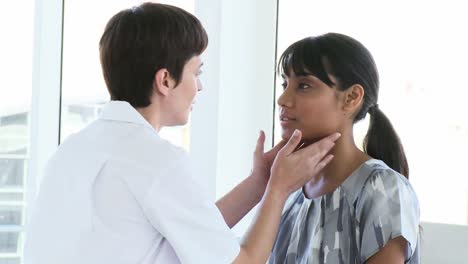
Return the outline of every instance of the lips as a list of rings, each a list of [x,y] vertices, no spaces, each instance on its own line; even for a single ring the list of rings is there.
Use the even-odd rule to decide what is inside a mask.
[[[293,116],[289,114],[285,113],[281,113],[280,116],[280,121],[296,121],[296,118]]]
[[[291,115],[284,113],[283,112],[280,116],[280,122],[282,126],[287,126],[296,121],[297,121],[296,118],[295,118]]]

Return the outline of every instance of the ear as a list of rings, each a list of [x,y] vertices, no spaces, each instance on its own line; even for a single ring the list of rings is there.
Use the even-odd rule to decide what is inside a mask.
[[[363,99],[365,94],[364,88],[360,85],[359,84],[355,84],[346,90],[343,99],[344,99],[343,106],[343,110],[344,110],[346,114],[350,114],[353,115],[358,112],[362,104]]]
[[[175,81],[174,80],[171,76],[169,72],[166,68],[161,68],[163,69],[158,70],[155,74],[153,82],[153,91],[159,94],[164,96],[168,96],[169,92],[173,89],[175,85]]]

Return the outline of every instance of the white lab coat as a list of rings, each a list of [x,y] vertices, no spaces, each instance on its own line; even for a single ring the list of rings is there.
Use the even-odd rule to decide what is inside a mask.
[[[239,244],[212,200],[208,199],[192,175],[188,156],[183,150],[162,139],[146,120],[128,102],[112,101],[105,106],[99,119],[65,141],[57,150],[47,165],[31,220],[26,229],[25,264],[111,264],[204,263],[231,263],[239,252]]]

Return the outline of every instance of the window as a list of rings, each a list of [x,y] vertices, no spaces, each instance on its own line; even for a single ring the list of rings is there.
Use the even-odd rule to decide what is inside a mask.
[[[468,88],[464,79],[468,57],[468,37],[464,32],[468,19],[464,14],[462,4],[456,1],[438,1],[424,2],[399,0],[395,1],[379,2],[367,0],[347,1],[312,1],[300,0],[293,3],[289,1],[279,1],[278,55],[290,44],[305,37],[330,32],[342,33],[353,37],[362,42],[372,53],[379,69],[381,84],[380,88],[379,105],[392,122],[401,138],[406,151],[410,166],[410,179],[420,199],[421,221],[464,225],[468,225],[468,179],[465,172],[466,155],[465,151],[468,147],[468,120],[463,102],[468,94]],[[367,130],[367,122],[363,121],[356,129],[356,139],[362,139]],[[276,124],[276,134],[278,138],[280,126]],[[277,88],[277,97],[281,92],[279,82]]]
[[[3,75],[0,79],[0,203],[0,263],[20,263],[22,246],[25,204],[24,195],[28,159],[29,133],[29,119],[31,95],[32,67],[34,3],[32,0],[18,2],[2,3],[2,10],[21,10],[20,16],[15,12],[4,12],[0,17],[0,30],[5,37],[0,43],[0,71]],[[13,21],[15,27],[11,26]]]
[[[60,139],[62,143],[69,135],[78,131],[97,118],[104,104],[109,101],[109,97],[102,74],[99,58],[99,41],[108,20],[119,11],[140,4],[141,1],[130,0],[102,1],[82,0],[84,1],[65,1],[64,14],[63,66],[61,120],[61,128]],[[175,144],[188,150],[189,142],[189,125],[181,127],[173,128],[165,128],[161,130],[161,136]],[[194,0],[175,0],[171,1],[159,1],[179,6],[192,13],[194,8]]]

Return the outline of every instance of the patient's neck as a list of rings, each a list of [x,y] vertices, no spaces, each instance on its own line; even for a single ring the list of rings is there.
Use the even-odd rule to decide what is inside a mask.
[[[341,137],[336,142],[335,146],[330,153],[334,155],[333,159],[325,168],[320,176],[320,181],[310,181],[304,186],[303,191],[308,198],[315,198],[334,191],[338,187],[360,166],[370,158],[367,154],[363,153],[355,144],[352,131],[348,132],[344,131]]]

